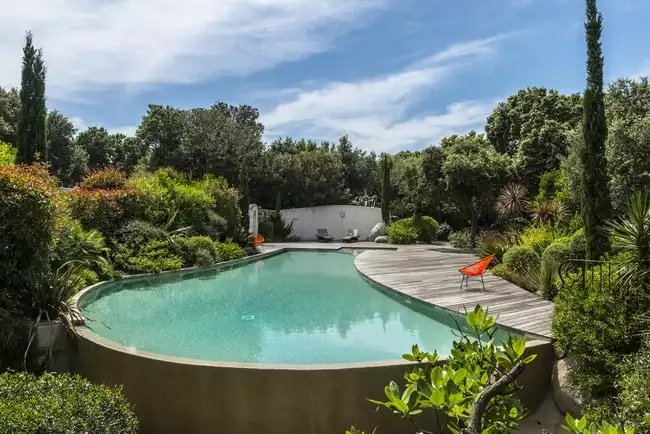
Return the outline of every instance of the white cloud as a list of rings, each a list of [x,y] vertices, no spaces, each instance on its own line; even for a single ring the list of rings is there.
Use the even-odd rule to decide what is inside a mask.
[[[229,74],[244,75],[325,50],[337,36],[364,22],[362,15],[382,5],[382,0],[218,0],[32,0],[4,3],[0,20],[3,36],[0,40],[0,85],[17,85],[19,80],[21,51],[25,29],[34,31],[35,44],[43,47],[48,70],[48,95],[60,99],[78,98],[79,91],[128,86],[167,83],[189,83]]]
[[[354,82],[334,82],[317,89],[305,90],[279,104],[262,117],[269,138],[285,135],[297,135],[330,140],[346,133],[357,146],[379,152],[396,150],[434,144],[447,135],[481,128],[497,101],[462,101],[451,104],[441,113],[426,113],[409,117],[409,112],[419,100],[457,72],[480,59],[495,53],[499,43],[505,35],[453,45],[444,50],[393,74],[365,79]]]

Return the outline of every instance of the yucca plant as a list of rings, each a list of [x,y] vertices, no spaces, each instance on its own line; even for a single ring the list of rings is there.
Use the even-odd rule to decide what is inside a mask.
[[[24,355],[23,364],[27,370],[27,360],[30,349],[36,336],[36,328],[39,324],[46,323],[51,325],[55,321],[60,321],[68,332],[75,333],[75,323],[82,318],[75,308],[72,299],[84,282],[81,271],[86,264],[79,261],[72,261],[65,264],[52,273],[39,280],[35,280],[35,285],[28,291],[29,309],[28,314],[35,320],[30,329],[28,344]]]
[[[564,218],[567,213],[567,209],[565,205],[557,201],[539,201],[532,204],[532,219],[541,223],[549,223],[554,224]]]
[[[632,281],[641,282],[645,285],[650,284],[648,277],[650,277],[650,202],[647,195],[638,192],[628,205],[625,216],[608,224],[607,228],[613,249],[629,255],[631,259],[623,275],[624,281],[628,283]]]
[[[523,185],[515,183],[511,183],[502,188],[496,202],[496,212],[501,217],[514,217],[523,215],[526,211],[528,205],[528,201],[527,197],[528,193],[526,189]]]

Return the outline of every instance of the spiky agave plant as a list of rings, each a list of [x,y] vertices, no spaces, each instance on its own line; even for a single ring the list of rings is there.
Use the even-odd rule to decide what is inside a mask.
[[[528,205],[528,201],[527,197],[528,193],[526,189],[523,185],[515,183],[509,183],[501,189],[500,193],[497,199],[495,208],[498,215],[502,217],[510,217],[519,216],[525,213]]]

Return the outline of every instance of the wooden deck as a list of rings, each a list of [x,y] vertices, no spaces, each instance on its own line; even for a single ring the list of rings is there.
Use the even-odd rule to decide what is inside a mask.
[[[489,309],[490,313],[497,316],[497,323],[521,330],[527,333],[544,337],[551,337],[551,317],[553,310],[553,303],[545,300],[487,272],[484,276],[486,290],[484,293],[480,278],[471,278],[468,287],[460,290],[461,276],[457,269],[475,262],[478,258],[471,254],[432,251],[431,247],[417,246],[411,246],[395,251],[368,250],[358,255],[355,260],[357,270],[373,281],[406,295],[455,312],[464,312],[465,308],[470,311],[477,304]]]

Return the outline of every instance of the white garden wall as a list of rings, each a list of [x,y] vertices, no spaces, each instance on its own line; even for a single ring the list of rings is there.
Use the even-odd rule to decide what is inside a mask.
[[[348,229],[360,229],[360,241],[365,241],[374,225],[382,221],[380,208],[362,207],[351,205],[334,205],[305,208],[286,209],[280,211],[285,222],[293,222],[293,236],[298,236],[303,240],[316,240],[316,229],[327,229],[330,235],[337,239],[348,234]]]

